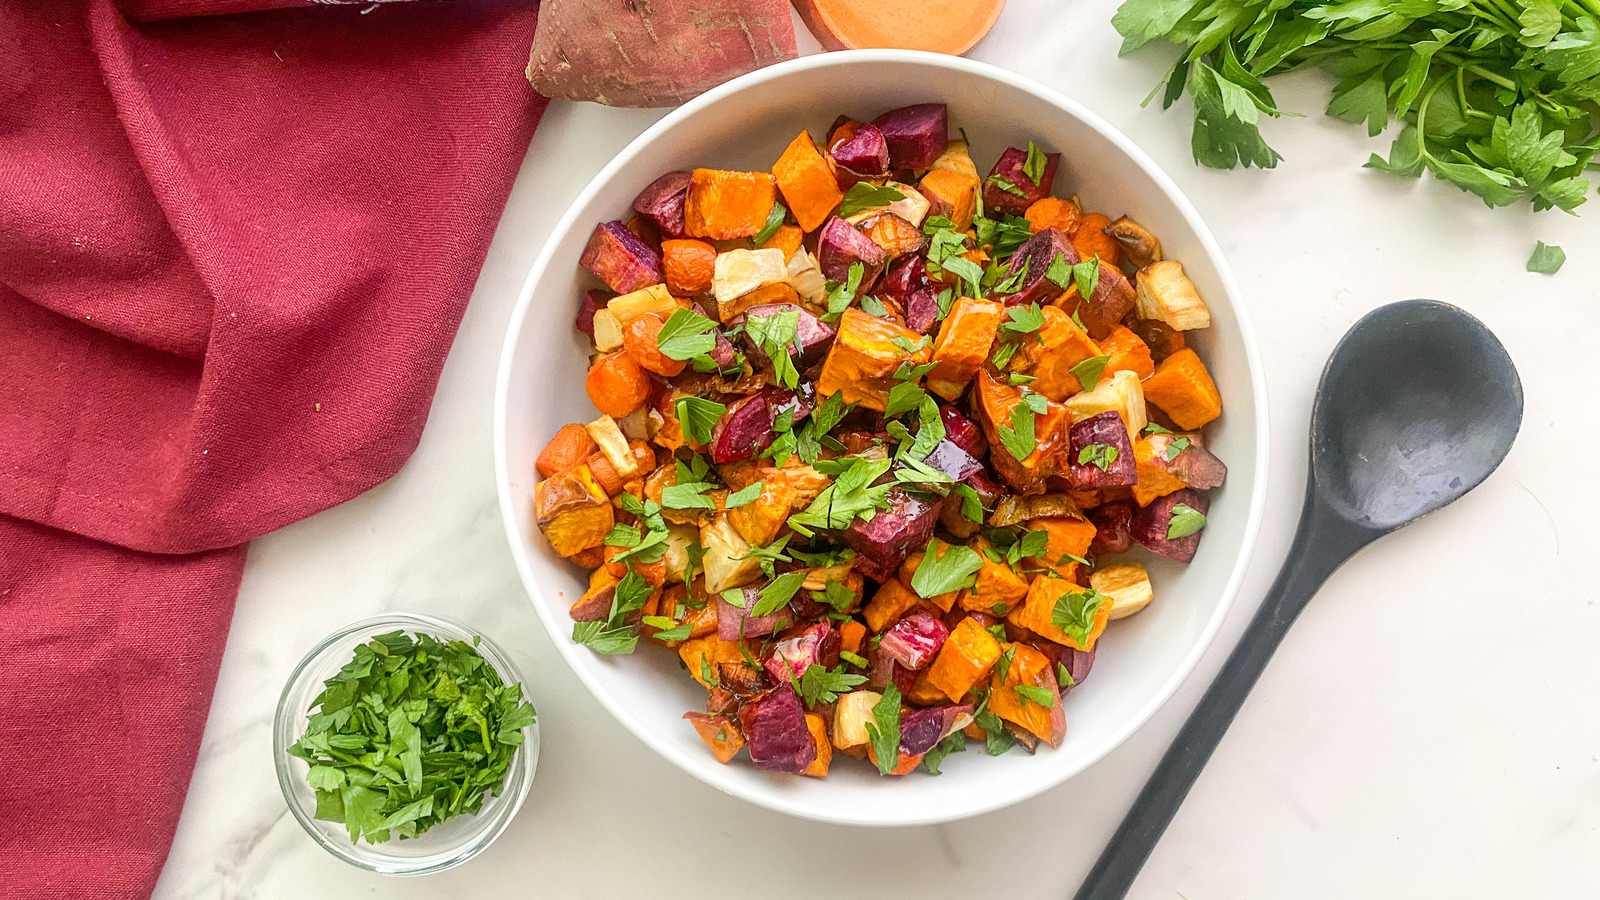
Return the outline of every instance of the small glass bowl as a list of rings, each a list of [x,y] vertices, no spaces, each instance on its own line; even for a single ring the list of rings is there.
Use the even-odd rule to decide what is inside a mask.
[[[491,641],[455,622],[423,614],[388,613],[355,621],[322,640],[294,669],[280,698],[274,720],[273,749],[277,778],[291,813],[309,835],[328,852],[349,864],[385,875],[410,876],[442,871],[463,863],[483,851],[505,830],[525,799],[536,771],[540,745],[538,723],[524,729],[526,738],[511,760],[498,796],[487,797],[477,815],[459,815],[437,825],[415,838],[395,838],[383,843],[352,842],[343,823],[315,819],[315,796],[306,779],[308,762],[286,752],[304,731],[311,705],[322,690],[324,681],[338,672],[353,656],[355,647],[377,635],[399,630],[470,642],[478,636],[477,650],[508,684],[526,681],[504,651]]]

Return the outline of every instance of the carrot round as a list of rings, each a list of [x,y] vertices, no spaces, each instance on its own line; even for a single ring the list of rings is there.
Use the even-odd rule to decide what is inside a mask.
[[[541,476],[546,477],[565,471],[585,462],[598,449],[583,425],[570,423],[558,430],[537,458],[536,467]]]
[[[959,55],[968,51],[990,30],[1004,6],[1004,0],[794,0],[794,7],[815,37],[828,50],[887,48],[919,50]]]
[[[596,360],[585,379],[586,391],[591,401],[598,410],[615,418],[626,417],[644,404],[649,395],[650,378],[634,359],[625,352],[614,352],[602,356]]]
[[[681,373],[685,367],[685,363],[665,355],[658,346],[658,336],[664,324],[661,319],[653,315],[644,315],[625,326],[623,336],[624,350],[641,367],[653,373],[670,378]]]

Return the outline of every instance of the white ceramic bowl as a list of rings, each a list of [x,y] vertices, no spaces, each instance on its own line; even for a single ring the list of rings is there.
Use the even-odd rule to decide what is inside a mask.
[[[529,596],[568,664],[607,710],[653,750],[718,789],[769,808],[813,819],[861,825],[907,825],[946,821],[1004,807],[1058,784],[1100,759],[1149,718],[1187,675],[1215,633],[1238,586],[1259,525],[1267,461],[1266,405],[1258,355],[1247,315],[1213,238],[1171,180],[1136,146],[1077,103],[1031,80],[967,59],[904,51],[853,51],[816,55],[757,71],[710,91],[663,118],[620,153],[587,187],[557,225],[529,277],[513,316],[500,370],[495,413],[495,446],[499,495],[513,554]],[[1140,614],[1114,624],[1102,642],[1093,673],[1067,700],[1068,737],[1059,749],[990,758],[976,747],[947,759],[940,777],[881,778],[864,765],[838,765],[826,780],[768,774],[745,764],[719,765],[681,714],[704,706],[704,690],[682,674],[676,655],[646,646],[632,657],[602,657],[572,643],[568,607],[586,586],[577,568],[553,554],[530,520],[537,452],[562,424],[596,417],[583,389],[588,343],[570,324],[586,278],[577,261],[595,224],[627,216],[634,195],[664,171],[702,167],[767,171],[800,128],[819,136],[840,113],[866,118],[899,106],[932,100],[949,104],[951,125],[965,129],[980,167],[986,169],[1006,146],[1036,144],[1063,153],[1055,192],[1081,194],[1087,209],[1130,216],[1157,234],[1168,257],[1180,260],[1212,310],[1213,326],[1191,340],[1210,366],[1227,412],[1207,430],[1212,449],[1230,466],[1228,484],[1215,494],[1208,527],[1195,560],[1187,567],[1159,560],[1150,563],[1158,599]]]

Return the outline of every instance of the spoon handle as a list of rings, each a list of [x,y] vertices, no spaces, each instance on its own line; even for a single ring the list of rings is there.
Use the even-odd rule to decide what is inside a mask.
[[[1334,570],[1369,538],[1334,516],[1309,496],[1293,546],[1278,576],[1242,638],[1160,762],[1076,895],[1074,900],[1119,900],[1123,898],[1300,610]]]

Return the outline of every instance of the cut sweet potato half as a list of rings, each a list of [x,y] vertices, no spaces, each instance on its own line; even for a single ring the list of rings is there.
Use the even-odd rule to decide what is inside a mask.
[[[977,44],[992,27],[1004,5],[1004,0],[793,0],[794,7],[813,35],[828,50],[883,48],[909,49],[961,55]]]

